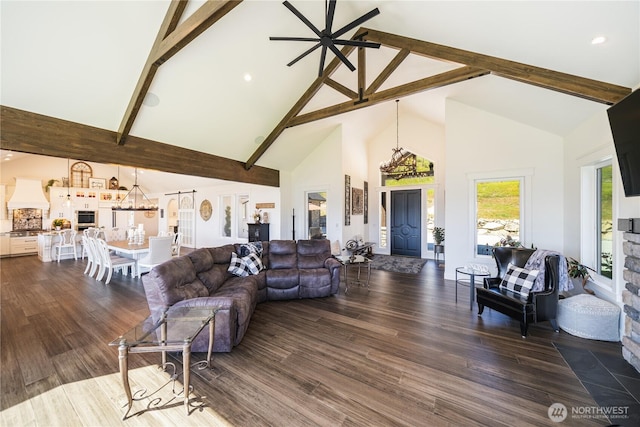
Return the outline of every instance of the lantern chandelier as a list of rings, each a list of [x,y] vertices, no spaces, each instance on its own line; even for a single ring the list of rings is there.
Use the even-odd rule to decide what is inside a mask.
[[[433,176],[433,164],[430,162],[428,170],[418,171],[416,155],[399,147],[399,98],[396,102],[396,147],[392,149],[392,154],[390,160],[386,162],[381,162],[379,169],[384,174],[390,178],[398,179],[407,178]]]
[[[113,211],[157,211],[158,209],[157,205],[152,203],[137,183],[137,168],[135,168],[134,177],[135,175],[134,185],[123,198],[118,198],[115,205],[111,207]],[[138,193],[140,193],[140,203],[138,203]]]

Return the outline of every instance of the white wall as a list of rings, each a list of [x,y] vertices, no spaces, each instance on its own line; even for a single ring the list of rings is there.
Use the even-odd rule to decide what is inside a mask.
[[[198,187],[191,189],[177,189],[173,192],[180,191],[191,195],[190,191],[196,189],[194,206],[195,214],[195,247],[213,247],[237,242],[248,241],[238,237],[238,229],[247,225],[238,223],[237,207],[239,195],[247,195],[249,199],[249,219],[252,223],[252,215],[255,210],[256,203],[275,203],[275,209],[262,209],[263,213],[268,211],[270,227],[269,231],[271,239],[279,239],[281,235],[281,216],[280,211],[281,201],[279,188],[231,182],[227,184],[205,187]],[[232,215],[231,237],[222,237],[222,231],[224,216],[224,209],[221,203],[224,196],[231,196]],[[165,215],[159,222],[159,229],[163,230],[168,228],[167,207],[170,199],[177,199],[178,195],[157,195],[159,202],[159,207],[165,209]],[[200,215],[199,211],[200,205],[205,199],[211,202],[213,211],[209,220],[205,221]]]
[[[342,147],[343,142],[342,127],[338,127],[321,143],[291,172],[290,187],[290,203],[291,209],[295,209],[295,221],[296,239],[308,239],[306,212],[307,207],[306,192],[327,191],[327,238],[332,241],[339,240],[344,244],[343,236],[343,216],[342,211],[344,203],[343,178],[343,169],[342,165],[343,157]],[[291,236],[289,231],[285,238],[290,240]],[[291,216],[291,210],[286,214]]]
[[[524,171],[531,173],[529,189],[532,202],[524,208],[528,215],[523,243],[527,246],[533,245],[537,248],[564,251],[564,231],[563,142],[560,137],[541,130],[476,109],[453,100],[446,100],[446,183],[446,263],[445,278],[452,279],[455,275],[455,268],[470,263],[484,263],[495,269],[495,263],[490,256],[475,256],[474,243],[474,210],[472,192],[473,177],[488,177],[500,171],[520,173]]]
[[[604,110],[582,124],[565,138],[565,162],[564,166],[565,188],[565,204],[566,208],[564,217],[565,255],[581,260],[580,222],[581,210],[580,198],[581,194],[581,168],[592,165],[606,159],[611,159],[613,167],[613,206],[614,228],[618,218],[640,218],[640,197],[625,197],[615,150],[606,111]],[[614,276],[611,286],[596,281],[589,287],[595,290],[597,295],[610,301],[621,302],[625,283],[622,277],[624,266],[623,244],[622,233],[616,230],[613,234]]]
[[[369,231],[369,227],[364,225],[364,214],[354,215],[351,211],[350,220],[350,225],[345,225],[344,218],[345,209],[344,198],[344,175],[350,175],[350,181],[351,189],[364,189],[364,182],[368,180],[368,158],[367,154],[368,150],[367,143],[362,138],[361,133],[357,129],[353,129],[349,124],[343,124],[343,131],[342,156],[342,166],[343,170],[341,184],[343,191],[341,220],[343,225],[342,239],[341,243],[344,245],[346,241],[359,236],[365,241],[370,241]],[[372,184],[368,181],[368,206],[369,210],[368,221],[371,221],[371,192]],[[350,199],[353,203],[352,192]]]

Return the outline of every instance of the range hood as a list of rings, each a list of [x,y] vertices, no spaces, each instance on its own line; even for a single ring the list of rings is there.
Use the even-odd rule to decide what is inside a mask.
[[[16,184],[14,192],[7,204],[8,210],[30,208],[48,210],[49,208],[49,202],[43,193],[43,189],[41,181],[37,179],[21,178],[16,178]]]

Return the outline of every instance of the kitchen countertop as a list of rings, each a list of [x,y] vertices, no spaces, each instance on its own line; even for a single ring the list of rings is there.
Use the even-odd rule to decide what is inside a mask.
[[[45,230],[28,230],[24,231],[13,231],[1,233],[0,234],[4,235],[8,235],[11,237],[27,237],[36,236],[41,233],[45,232]]]

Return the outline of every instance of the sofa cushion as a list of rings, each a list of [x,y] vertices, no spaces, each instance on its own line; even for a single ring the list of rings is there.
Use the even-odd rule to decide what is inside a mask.
[[[221,247],[208,248],[211,255],[215,264],[228,264],[230,260],[231,254],[233,252],[235,252],[235,247],[231,244],[220,246]]]
[[[266,283],[268,288],[283,289],[288,289],[293,288],[298,286],[299,282],[299,269],[280,269],[276,270],[272,269],[266,270]]]
[[[176,257],[166,262],[156,266],[148,273],[148,280],[153,281],[159,290],[161,298],[166,307],[186,299],[209,296],[209,291],[201,281],[197,278],[195,268],[189,257],[184,256],[182,257]]]
[[[228,269],[229,272],[237,276],[244,277],[257,274],[264,268],[260,258],[257,253],[250,253],[246,256],[240,258],[234,251],[231,255],[230,263]]]
[[[331,257],[331,249],[329,240],[323,239],[315,239],[311,240],[299,240],[297,245],[298,259],[298,269],[308,269],[323,268],[325,260]]]
[[[217,289],[228,279],[234,276],[228,272],[228,264],[213,264],[210,269],[197,273],[197,276],[208,289],[210,295],[216,292]]]
[[[201,248],[193,251],[187,254],[191,261],[194,266],[196,273],[208,270],[212,267],[214,263],[213,258],[209,250],[205,248]]]
[[[528,270],[516,266],[510,263],[507,268],[507,272],[500,285],[500,288],[516,293],[524,297],[527,297],[533,285],[538,274],[538,270]]]
[[[269,243],[269,270],[286,269],[293,269],[297,268],[297,253],[296,242],[292,240],[274,240]]]

